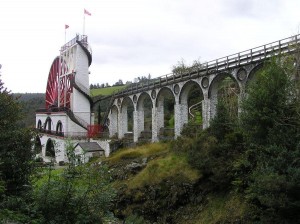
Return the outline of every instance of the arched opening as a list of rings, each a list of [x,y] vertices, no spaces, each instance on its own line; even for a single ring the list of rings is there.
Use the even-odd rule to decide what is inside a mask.
[[[55,149],[53,140],[50,139],[50,137],[47,141],[46,146],[46,151],[45,155],[49,157],[55,158]]]
[[[157,122],[159,134],[159,139],[162,140],[169,140],[174,138],[174,129],[175,121],[174,112],[175,98],[172,91],[169,88],[165,87],[161,89],[157,95],[156,105],[157,107]]]
[[[255,82],[256,78],[256,74],[260,72],[262,69],[264,64],[262,63],[260,63],[260,64],[256,66],[251,70],[247,79],[245,91],[247,94],[247,91],[249,87],[251,84],[251,83]]]
[[[209,94],[210,102],[210,111],[212,119],[216,114],[217,112],[217,104],[218,104],[222,103],[227,112],[229,116],[229,119],[232,121],[236,120],[238,116],[239,106],[239,98],[240,90],[239,86],[237,82],[230,74],[224,73],[219,73],[215,78],[210,86]]]
[[[35,139],[34,146],[34,153],[36,154],[40,154],[42,151],[42,146],[41,141],[39,136],[37,135]]]
[[[38,120],[37,127],[37,129],[41,130],[42,128],[42,124],[41,120]]]
[[[52,122],[52,121],[50,117],[47,117],[46,121],[45,122],[44,128],[46,132],[51,133],[51,128],[52,124],[51,126]]]
[[[139,97],[138,101],[137,102],[137,121],[138,119],[137,129],[138,141],[141,142],[147,142],[151,141],[152,137],[152,110],[153,106],[152,101],[148,93],[142,93]]]
[[[63,126],[61,121],[58,121],[56,127],[56,135],[60,136],[64,136],[63,130]]]
[[[110,133],[110,137],[118,137],[118,127],[119,129],[118,125],[119,121],[118,123],[118,110],[117,106],[114,105],[113,107],[112,105],[110,119],[107,119],[106,123],[108,123],[106,124],[110,127],[109,129]]]
[[[191,125],[201,126],[202,128],[202,118],[203,102],[204,98],[202,90],[198,83],[197,83],[193,81],[188,81],[183,87],[180,93],[180,104],[185,110],[182,111],[182,113],[181,117],[185,118],[183,123],[187,123],[187,122]]]
[[[125,97],[122,102],[121,109],[121,120],[122,124],[121,126],[122,130],[121,137],[125,137],[125,141],[133,141],[133,129],[134,125],[133,122],[133,118],[134,106],[132,101],[131,98],[127,97]]]

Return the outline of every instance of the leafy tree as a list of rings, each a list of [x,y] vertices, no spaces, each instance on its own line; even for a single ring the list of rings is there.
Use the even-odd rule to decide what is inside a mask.
[[[33,157],[32,146],[32,141],[33,133],[28,129],[21,128],[19,124],[21,117],[21,106],[10,92],[5,88],[3,83],[0,78],[0,220],[6,219],[7,220],[24,220],[28,218],[27,214],[30,214],[29,204],[30,198],[27,194],[30,194],[30,180],[34,170],[34,166],[32,162]]]
[[[19,127],[18,122],[21,118],[21,106],[7,89],[4,88],[3,84],[0,79],[0,159],[1,163],[0,165],[1,177],[5,184],[5,193],[8,195],[20,195],[30,182],[30,176],[32,173],[34,167],[31,162],[33,157],[33,152],[31,151],[33,134],[30,130]]]
[[[230,118],[230,114],[228,108],[227,106],[226,108],[226,101],[220,100],[218,100],[217,109],[216,107],[217,112],[215,117],[214,117],[210,123],[210,131],[218,140],[222,140],[224,139],[226,134],[232,131],[233,131],[233,124],[231,119]]]
[[[189,65],[182,59],[179,61],[178,61],[176,65],[172,66],[172,73],[176,75],[179,75],[188,73],[193,71],[197,71],[197,69],[199,69],[203,67],[199,60],[195,60],[192,64],[193,65]]]
[[[248,98],[243,102],[242,125],[246,138],[247,149],[242,158],[238,163],[239,171],[243,171],[237,179],[238,180],[248,184],[244,185],[246,196],[258,209],[258,221],[266,223],[293,223],[299,220],[300,199],[299,195],[300,187],[300,138],[299,87],[297,90],[297,82],[293,79],[294,69],[293,63],[285,58],[275,58],[265,65],[263,69],[258,73],[254,82],[248,89]]]
[[[45,223],[102,223],[105,218],[113,218],[109,211],[110,206],[115,194],[113,189],[110,185],[110,176],[106,167],[98,165],[77,165],[81,158],[75,154],[73,146],[69,141],[66,146],[67,154],[69,162],[68,167],[62,171],[61,175],[54,175],[50,169],[47,180],[37,187],[35,191],[35,199],[37,206],[37,210],[41,212]]]
[[[274,59],[267,63],[264,67],[256,76],[252,84],[248,89],[248,97],[243,103],[242,124],[249,141],[258,145],[265,145],[273,143],[276,141],[278,143],[282,143],[282,137],[285,137],[286,143],[291,142],[287,139],[296,135],[295,131],[298,131],[296,127],[299,126],[299,115],[296,109],[299,103],[296,89],[295,88],[295,83],[292,79],[292,65],[288,63],[283,66]]]
[[[191,166],[199,170],[203,175],[203,179],[202,184],[204,184],[208,191],[226,191],[232,188],[231,183],[235,177],[233,168],[234,166],[234,161],[239,157],[240,153],[244,150],[243,145],[243,137],[235,123],[231,122],[231,119],[228,108],[225,104],[227,101],[220,100],[217,105],[217,112],[215,117],[211,122],[210,128],[197,133],[197,131],[191,126],[187,125],[182,132],[183,136],[176,141],[180,143],[174,143],[173,146],[174,150],[182,152],[184,150],[178,150],[177,147],[185,147],[184,151],[187,151],[188,159]]]

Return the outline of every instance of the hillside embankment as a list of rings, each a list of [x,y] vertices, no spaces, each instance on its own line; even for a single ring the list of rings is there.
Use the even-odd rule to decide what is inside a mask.
[[[113,209],[115,216],[127,223],[185,223],[189,224],[206,223],[239,223],[244,219],[244,215],[247,207],[238,194],[225,192],[217,193],[210,188],[209,184],[198,170],[191,167],[188,162],[186,153],[177,153],[172,150],[170,143],[155,143],[117,151],[103,162],[109,166],[113,180],[113,186],[117,191],[117,195]]]

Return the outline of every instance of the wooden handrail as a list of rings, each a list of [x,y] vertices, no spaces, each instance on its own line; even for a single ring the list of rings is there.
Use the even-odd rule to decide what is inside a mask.
[[[294,36],[283,39],[266,44],[253,48],[233,54],[200,64],[200,66],[186,73],[176,75],[172,73],[167,74],[148,81],[148,86],[156,87],[157,85],[161,87],[169,84],[169,80],[173,80],[173,83],[179,82],[187,77],[192,78],[194,74],[201,75],[207,75],[211,71],[213,72],[218,71],[222,71],[226,69],[262,60],[272,57],[273,55],[277,55],[285,53],[291,53],[297,50],[298,41],[300,34]],[[137,93],[144,90],[144,86],[140,83],[136,83],[135,91],[132,89],[126,89],[121,92],[117,92],[114,97],[118,98],[125,95],[129,93],[133,94],[133,92]]]

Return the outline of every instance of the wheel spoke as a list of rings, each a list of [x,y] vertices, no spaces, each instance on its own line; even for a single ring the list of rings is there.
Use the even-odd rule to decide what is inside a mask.
[[[59,72],[60,66],[63,74],[61,75],[63,75],[68,72],[68,67],[66,63],[62,62],[61,66],[60,65],[60,60],[58,56],[53,62],[50,69],[48,77],[47,85],[46,90],[46,108],[53,107],[57,107],[58,105],[58,97],[60,94],[60,105],[63,106],[70,108],[70,96],[72,92],[72,88],[70,84],[70,77],[72,77],[72,75],[64,76],[59,80]],[[66,90],[66,95],[65,93]]]

